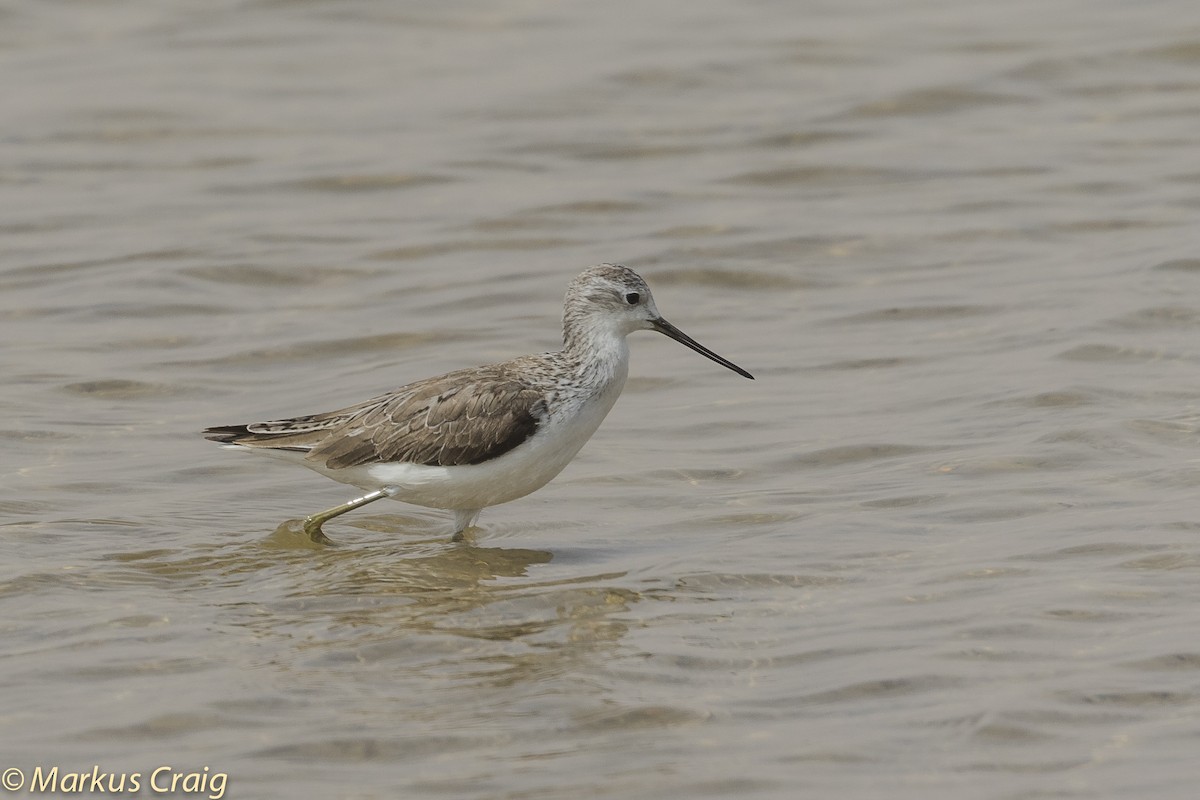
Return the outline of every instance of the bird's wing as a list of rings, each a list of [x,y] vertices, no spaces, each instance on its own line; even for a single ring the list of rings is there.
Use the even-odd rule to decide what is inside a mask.
[[[476,464],[492,459],[518,446],[535,432],[547,412],[542,392],[520,380],[504,364],[455,372],[418,382],[357,405],[327,413],[282,420],[208,429],[205,436],[216,441],[252,447],[306,451],[306,458],[332,469],[381,462],[402,462],[438,466]]]

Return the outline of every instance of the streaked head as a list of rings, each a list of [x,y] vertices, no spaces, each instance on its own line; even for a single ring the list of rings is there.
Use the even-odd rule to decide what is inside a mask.
[[[587,269],[574,279],[568,287],[564,310],[564,337],[569,339],[571,330],[606,329],[623,336],[638,330],[654,330],[670,337],[716,362],[748,378],[754,379],[750,373],[699,344],[663,318],[645,281],[631,269],[619,265],[603,264]]]

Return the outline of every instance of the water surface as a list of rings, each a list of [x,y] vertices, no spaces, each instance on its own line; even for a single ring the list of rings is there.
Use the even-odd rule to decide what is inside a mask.
[[[1200,257],[1195,230],[1200,182],[1200,26],[1185,2],[915,3],[349,3],[224,1],[167,4],[20,3],[0,15],[0,73],[8,122],[0,154],[1,518],[7,555],[0,567],[2,767],[145,773],[161,765],[229,774],[227,797],[1160,797],[1192,796],[1199,721]],[[350,498],[347,489],[301,469],[221,451],[196,435],[201,427],[331,409],[430,374],[556,347],[562,292],[576,272],[601,260],[627,263],[646,275],[667,318],[758,377],[749,383],[660,336],[635,335],[631,381],[609,420],[565,473],[535,496],[485,511],[473,542],[450,543],[448,517],[402,504],[375,504],[328,526],[337,547],[311,548],[280,524]]]

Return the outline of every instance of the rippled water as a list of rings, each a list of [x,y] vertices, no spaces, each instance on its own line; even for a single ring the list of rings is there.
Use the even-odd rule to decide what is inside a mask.
[[[0,566],[2,768],[148,773],[157,767],[228,774],[228,797],[1191,797],[1200,705],[1200,376],[1200,25],[1186,2],[471,4],[229,1],[178,3],[14,3],[0,13],[0,69],[7,123],[0,152],[1,516],[7,556]],[[758,376],[748,383],[660,336],[638,335],[626,395],[575,464],[538,494],[485,512],[473,543],[450,543],[448,517],[400,504],[375,504],[328,526],[337,547],[306,547],[285,522],[350,498],[347,489],[301,469],[224,452],[197,437],[203,426],[324,410],[442,371],[555,347],[562,291],[578,270],[604,260],[639,268],[671,321]]]

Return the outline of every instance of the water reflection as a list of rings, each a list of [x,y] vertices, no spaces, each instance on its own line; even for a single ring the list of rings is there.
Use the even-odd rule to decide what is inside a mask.
[[[363,671],[377,668],[388,682],[398,670],[411,679],[423,676],[456,681],[461,686],[491,687],[532,684],[579,669],[582,663],[602,662],[628,630],[622,616],[641,596],[627,589],[602,585],[619,574],[538,578],[538,568],[551,563],[554,555],[546,550],[478,545],[471,541],[452,542],[443,537],[406,540],[398,544],[330,548],[307,560],[292,587],[257,605],[227,608],[234,625],[253,631],[258,639],[286,640],[285,651],[311,678],[314,671],[334,680],[350,669],[361,680]]]
[[[332,682],[378,667],[381,681],[394,681],[393,671],[463,681],[468,685],[496,687],[541,680],[602,662],[627,632],[626,613],[643,595],[611,584],[624,574],[591,574],[546,569],[555,559],[549,550],[481,545],[471,540],[454,542],[430,519],[372,515],[340,530],[337,546],[314,545],[292,520],[259,538],[235,531],[186,550],[159,549],[113,555],[105,575],[91,575],[92,581],[192,588],[194,598],[209,598],[229,644],[224,653],[248,668],[270,667],[319,673]],[[388,529],[387,533],[364,533],[361,528]]]

